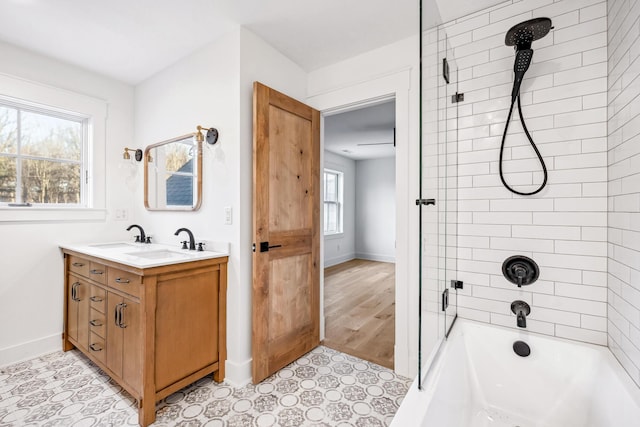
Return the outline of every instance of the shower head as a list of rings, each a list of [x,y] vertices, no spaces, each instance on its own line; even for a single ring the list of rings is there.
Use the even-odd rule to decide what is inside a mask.
[[[515,46],[517,50],[530,49],[533,41],[540,39],[547,35],[552,28],[552,21],[548,18],[535,18],[530,20],[519,23],[509,29],[505,37],[505,44],[508,46]]]
[[[548,18],[545,17],[541,18],[536,18],[522,22],[512,27],[508,31],[505,37],[505,44],[508,46],[515,46],[516,52],[516,57],[514,67],[515,78],[512,93],[512,103],[515,101],[519,94],[521,84],[525,73],[529,68],[533,54],[533,50],[531,48],[532,42],[546,36],[552,28],[552,21]]]
[[[514,83],[512,91],[512,102],[514,102],[519,93],[521,84],[525,74],[529,67],[532,59],[533,53],[533,49],[522,49],[516,51],[516,57],[514,65]]]

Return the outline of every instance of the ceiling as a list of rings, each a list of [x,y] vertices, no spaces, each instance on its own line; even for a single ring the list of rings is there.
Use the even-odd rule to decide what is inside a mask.
[[[381,158],[395,156],[394,139],[395,117],[395,101],[391,100],[380,104],[325,117],[324,124],[324,149],[342,156],[356,160]]]
[[[1,0],[0,5],[0,40],[103,74],[130,84],[136,84],[239,26],[244,26],[255,33],[308,72],[418,33],[418,0],[321,0],[312,1],[290,0],[65,0]],[[497,2],[490,0],[425,0],[425,17],[436,17],[435,2],[439,3],[446,21]]]

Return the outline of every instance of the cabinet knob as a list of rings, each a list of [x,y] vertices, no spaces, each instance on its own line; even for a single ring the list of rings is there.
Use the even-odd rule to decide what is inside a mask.
[[[115,280],[116,283],[122,284],[126,284],[130,283],[130,280],[128,279],[123,279],[119,277],[118,276]]]
[[[104,274],[104,271],[102,270],[93,269],[89,271],[91,272],[89,273],[93,274],[100,275]]]
[[[103,349],[103,348],[94,343],[93,343],[89,346],[92,351],[96,351],[96,352],[104,350]]]
[[[78,262],[75,262],[71,264],[74,266],[77,267],[82,267],[86,264]]]
[[[101,302],[104,300],[101,298],[96,296],[92,296],[91,298],[90,296],[90,300],[94,302]]]
[[[96,327],[103,326],[103,323],[98,320],[91,320],[90,323],[91,325]]]

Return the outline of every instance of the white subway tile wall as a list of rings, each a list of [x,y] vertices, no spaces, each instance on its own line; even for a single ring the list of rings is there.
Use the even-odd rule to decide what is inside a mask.
[[[608,281],[608,345],[635,381],[640,385],[640,137],[640,66],[640,1],[608,0],[608,68],[609,72],[608,89],[608,118],[609,122],[608,155],[609,174],[608,179],[608,206],[609,210],[608,251],[609,260]]]
[[[620,283],[616,301],[626,301],[626,308],[618,308],[619,351],[632,345],[640,346],[640,314],[631,301],[639,302],[638,282],[640,257],[638,241],[640,218],[624,209],[637,206],[638,176],[640,144],[632,138],[640,133],[640,109],[640,98],[635,110],[623,108],[637,99],[624,94],[624,85],[634,85],[634,75],[630,52],[609,51],[609,56],[626,62],[626,67],[607,67],[607,2],[602,0],[515,0],[440,26],[446,31],[458,69],[458,91],[465,93],[465,101],[458,106],[458,154],[454,160],[458,173],[457,261],[458,279],[466,282],[458,298],[458,316],[514,328],[517,320],[510,310],[510,303],[517,298],[528,302],[532,309],[527,326],[531,331],[603,345],[607,345],[607,208],[617,203],[621,208],[616,228],[621,230],[613,252],[619,263]],[[555,27],[547,36],[533,43],[533,60],[521,88],[521,100],[526,123],[547,165],[549,176],[547,187],[538,195],[525,197],[514,195],[502,186],[498,175],[500,143],[509,107],[513,75],[514,50],[504,44],[505,34],[513,25],[535,17],[550,17]],[[532,191],[542,182],[541,166],[524,133],[518,115],[514,112],[504,154],[504,168],[506,181],[521,191]],[[501,266],[505,259],[516,254],[532,257],[540,267],[540,278],[535,284],[520,289],[503,278]],[[618,137],[610,141],[607,161],[607,106],[611,117],[614,104],[620,112],[617,121]],[[617,26],[622,31],[631,31],[637,39],[640,32],[637,17],[627,23],[627,12],[619,12]],[[640,49],[612,33],[609,38],[639,54]],[[607,103],[607,89],[611,97],[612,86],[626,104]],[[608,181],[607,165],[617,165],[616,182]],[[636,191],[636,197],[607,199],[607,191],[619,198]],[[620,76],[607,85],[607,72]],[[635,288],[631,285],[630,278],[633,268],[636,272]]]

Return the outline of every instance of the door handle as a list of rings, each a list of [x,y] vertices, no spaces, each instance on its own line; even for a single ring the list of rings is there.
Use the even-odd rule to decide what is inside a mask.
[[[269,245],[269,242],[261,242],[260,245],[260,252],[268,252],[270,249],[282,247],[282,245]]]

